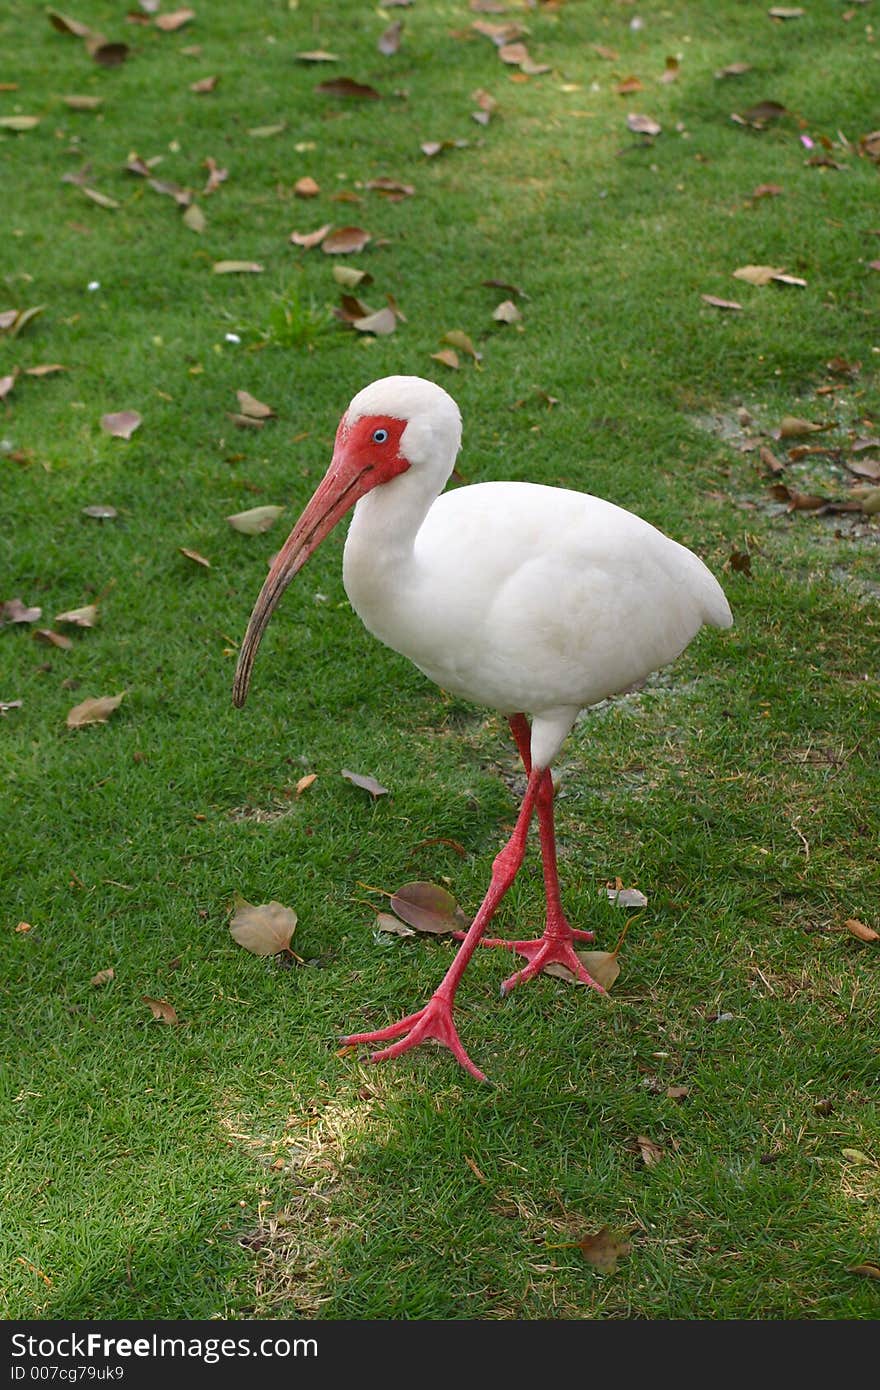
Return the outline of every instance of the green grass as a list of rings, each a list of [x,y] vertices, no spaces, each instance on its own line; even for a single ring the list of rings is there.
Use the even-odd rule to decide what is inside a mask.
[[[878,1284],[847,1269],[878,1254],[877,951],[841,930],[848,917],[877,926],[877,519],[787,512],[770,497],[760,463],[727,436],[742,405],[769,431],[787,414],[834,421],[837,442],[877,432],[877,167],[856,146],[875,126],[879,51],[862,8],[812,3],[801,21],[773,25],[762,3],[644,5],[640,32],[630,7],[592,2],[525,12],[531,50],[552,73],[515,83],[485,38],[459,38],[474,17],[463,4],[416,4],[395,58],[374,47],[387,19],[348,0],[320,10],[228,0],[174,35],[125,24],[129,4],[76,0],[75,15],[135,49],[124,67],[102,70],[32,2],[8,0],[0,20],[0,115],[39,114],[35,130],[0,136],[6,231],[0,307],[47,306],[14,342],[0,337],[0,372],[56,360],[66,375],[17,381],[0,420],[0,601],[17,595],[52,616],[101,596],[102,622],[65,653],[35,644],[25,626],[0,631],[0,700],[22,700],[0,723],[3,813],[0,1309],[5,1317],[876,1318]],[[451,957],[446,941],[376,939],[363,885],[439,879],[473,912],[515,808],[515,761],[501,718],[450,699],[360,628],[340,585],[341,535],[330,540],[289,592],[263,646],[246,715],[230,707],[235,650],[271,553],[324,470],[340,411],[365,381],[397,370],[434,376],[455,393],[465,417],[464,479],[525,478],[586,488],[632,508],[699,551],[724,581],[737,621],[730,634],[705,633],[673,668],[585,718],[560,755],[559,848],[569,916],[611,947],[622,923],[601,890],[617,874],[650,897],[623,950],[621,978],[607,1001],[544,977],[500,1002],[505,960],[478,954],[459,994],[462,1038],[495,1085],[473,1084],[445,1052],[423,1049],[381,1069],[336,1052],[339,1033],[391,1019],[426,999]],[[350,261],[375,277],[361,294],[376,308],[392,292],[409,320],[377,342],[323,320],[338,295],[328,256],[288,245],[289,232],[357,221],[375,241]],[[301,966],[286,970],[242,952],[226,931],[233,892],[296,907]],[[201,190],[208,155],[230,171],[194,235],[173,203],[121,169],[130,152],[164,156],[157,175]],[[563,1243],[608,1223],[633,1241],[615,1275],[599,1275]],[[533,854],[501,913],[502,930],[527,932],[541,912],[540,865]],[[785,472],[791,488],[847,495],[841,463],[809,455]],[[383,174],[416,185],[404,202],[333,203],[329,196]],[[81,698],[127,691],[109,724],[68,732],[64,716]],[[485,359],[452,374],[430,359],[451,328],[470,333]],[[493,324],[491,277],[522,285],[523,332]],[[236,535],[225,515],[269,502],[288,509],[269,536]],[[376,84],[386,99],[358,104],[314,93],[329,72]],[[754,288],[731,278],[743,263],[784,265],[808,286]],[[234,428],[237,388],[273,405],[279,416],[261,431]],[[736,126],[729,116],[770,98],[795,113],[761,131]],[[85,163],[118,210],[99,208],[60,177]],[[101,433],[100,415],[127,407],[144,415],[130,443]],[[842,170],[809,166],[799,134],[832,139]],[[376,775],[392,792],[375,803],[338,776],[343,766]],[[664,133],[647,146],[625,129],[627,110],[654,114]],[[478,86],[495,94],[500,110],[486,130],[468,119]],[[294,52],[321,46],[341,55],[335,69],[299,65]],[[259,260],[261,276],[213,276],[213,261]],[[182,1024],[155,1023],[141,995],[169,998]],[[630,1142],[644,1134],[663,1146],[662,1161],[647,1169]],[[420,141],[459,138],[471,145],[426,160]],[[100,112],[69,111],[65,93],[101,95]],[[862,364],[852,381],[828,376],[832,357]],[[752,577],[725,567],[734,548],[752,553]],[[702,292],[740,300],[739,315],[707,307]],[[309,203],[291,195],[305,173],[324,190]],[[683,55],[677,83],[656,83],[670,53]],[[621,98],[614,84],[634,72],[646,90]],[[116,522],[83,518],[92,503],[113,504]],[[725,82],[714,71],[744,59],[754,70]],[[215,93],[196,97],[188,84],[217,72]],[[771,181],[785,192],[749,204],[752,189]],[[285,132],[263,140],[246,131],[284,120]],[[208,555],[210,572],[183,559],[179,545]],[[318,779],[298,800],[291,791],[306,771]]]

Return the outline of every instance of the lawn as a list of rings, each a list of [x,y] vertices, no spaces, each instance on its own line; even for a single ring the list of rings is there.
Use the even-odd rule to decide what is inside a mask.
[[[416,0],[412,7],[195,0],[195,17],[160,27],[131,0],[70,0],[59,29],[33,0],[7,0],[0,18],[0,150],[4,219],[0,335],[0,597],[43,612],[0,628],[1,821],[0,1311],[5,1318],[868,1319],[879,1315],[878,971],[877,790],[880,420],[878,78],[874,7],[807,0],[799,18],[774,20],[766,3],[550,3],[530,8]],[[325,470],[341,410],[367,380],[397,372],[431,376],[455,395],[466,422],[459,480],[528,479],[593,491],[637,512],[701,554],[726,587],[736,626],[702,634],[673,667],[584,716],[559,756],[557,812],[565,906],[609,950],[632,919],[608,999],[544,975],[501,1001],[509,959],[478,952],[457,999],[462,1042],[493,1084],[474,1083],[445,1050],[422,1048],[380,1068],[337,1042],[341,1033],[380,1026],[424,1003],[451,960],[450,938],[398,938],[375,929],[387,892],[414,878],[442,884],[473,914],[523,788],[504,719],[441,692],[362,629],[341,588],[342,527],[289,589],[262,647],[246,712],[230,704],[237,648],[270,557]],[[228,932],[235,895],[296,910],[295,956],[252,956]],[[535,846],[498,919],[512,936],[541,929],[541,864]],[[345,293],[406,315],[382,336],[333,317]],[[362,251],[333,255],[289,241],[328,224],[370,233]],[[596,1269],[576,1243],[606,1226],[629,1248],[613,1269]],[[245,535],[226,518],[263,505],[285,509],[269,532]],[[67,728],[74,705],[125,692],[105,722]],[[504,53],[473,25],[517,25],[528,53]],[[616,878],[648,897],[638,914],[607,899]],[[129,440],[107,433],[101,417],[128,410],[141,418]],[[757,265],[789,277],[758,285],[733,273]],[[339,774],[374,776],[389,792],[376,798]],[[241,390],[275,413],[242,421]],[[373,283],[340,285],[339,266],[368,271]],[[91,628],[55,619],[97,604]],[[89,47],[69,19],[107,36]],[[397,52],[377,44],[401,20]],[[217,274],[224,260],[263,268]]]

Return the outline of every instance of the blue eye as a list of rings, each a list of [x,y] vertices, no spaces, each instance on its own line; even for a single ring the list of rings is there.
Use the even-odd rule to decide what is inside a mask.
[[[372,437],[373,442],[380,444],[382,444],[386,442],[388,438],[388,431],[383,428],[378,428],[373,432]]]

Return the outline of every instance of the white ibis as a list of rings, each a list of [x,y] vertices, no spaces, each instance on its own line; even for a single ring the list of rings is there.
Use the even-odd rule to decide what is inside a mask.
[[[625,509],[581,492],[522,482],[486,482],[441,493],[452,471],[462,435],[459,408],[446,391],[421,377],[393,376],[375,381],[356,394],[339,423],[330,467],[274,561],[252,612],[238,660],[233,695],[235,705],[244,705],[258,645],[282,592],[337,522],[354,506],[344,553],[343,578],[351,604],[371,633],[405,656],[443,689],[474,702],[496,708],[507,716],[529,779],[512,836],[494,860],[489,889],[441,984],[424,1007],[388,1027],[347,1037],[346,1044],[391,1044],[372,1054],[373,1062],[389,1058],[431,1038],[445,1045],[475,1078],[485,1080],[459,1041],[453,1017],[454,998],[466,966],[523,861],[530,822],[537,811],[546,893],[546,926],[540,939],[484,942],[517,951],[527,963],[501,986],[503,994],[554,962],[566,965],[580,981],[603,993],[573,950],[575,942],[592,940],[592,932],[572,929],[563,913],[557,872],[550,765],[581,710],[634,685],[678,656],[705,623],[726,629],[733,620],[722,588],[698,556]]]

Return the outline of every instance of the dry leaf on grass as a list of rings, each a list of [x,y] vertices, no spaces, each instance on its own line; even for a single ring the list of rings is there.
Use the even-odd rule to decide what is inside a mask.
[[[39,125],[41,118],[37,116],[25,115],[0,116],[0,129],[4,129],[19,133],[23,133],[32,129]]]
[[[211,562],[205,557],[195,550],[185,547],[178,547],[178,551],[185,557],[199,566],[205,568],[211,568]]]
[[[847,1267],[847,1272],[863,1276],[874,1279],[880,1279],[880,1264],[870,1261],[867,1261],[853,1266]]]
[[[848,919],[843,923],[846,930],[859,939],[865,942],[872,942],[880,940],[880,933],[865,924],[858,919]]]
[[[170,1025],[179,1025],[180,1021],[174,1008],[169,1001],[162,999],[157,999],[147,995],[142,995],[141,999],[150,1009],[155,1020]]]
[[[647,906],[648,900],[644,893],[634,887],[624,888],[621,880],[618,878],[613,882],[606,883],[606,893],[609,901],[623,907],[643,908]]]
[[[303,176],[296,181],[293,190],[296,196],[302,198],[311,198],[320,195],[320,187],[315,179],[310,176]]]
[[[251,274],[263,273],[264,265],[252,261],[222,260],[215,263],[212,268],[214,274],[236,274],[240,273]]]
[[[415,881],[403,885],[390,898],[391,907],[396,915],[410,926],[419,931],[437,935],[441,935],[467,931],[470,921],[453,896],[446,890],[438,885],[427,882]]]
[[[62,634],[57,633],[50,629],[35,629],[33,633],[34,640],[54,647],[59,650],[68,651],[72,649],[74,645],[72,639]]]
[[[54,621],[58,623],[64,623],[83,628],[93,628],[98,622],[98,604],[90,604],[79,608],[63,612],[55,616]]]
[[[247,391],[237,389],[236,394],[239,404],[240,413],[254,419],[263,420],[275,417],[276,413],[271,407],[261,402]]]
[[[500,302],[493,312],[492,316],[494,320],[502,323],[511,324],[520,322],[522,318],[522,314],[515,304],[510,299]]]
[[[360,252],[369,243],[372,238],[371,234],[364,229],[356,226],[345,226],[331,231],[324,235],[321,242],[322,250],[328,254],[350,254]]]
[[[664,1151],[661,1145],[647,1136],[639,1135],[627,1142],[627,1148],[639,1154],[646,1168],[655,1167],[661,1161]]]
[[[94,987],[100,987],[112,981],[115,977],[115,970],[111,967],[99,971],[90,979],[89,983]]]
[[[229,925],[230,934],[237,943],[253,954],[264,957],[271,956],[290,949],[290,941],[297,924],[297,912],[275,901],[259,905],[252,905],[236,893],[234,914]]]
[[[631,1253],[631,1243],[611,1230],[608,1226],[603,1226],[598,1232],[584,1236],[580,1241],[574,1243],[581,1251],[586,1261],[602,1273],[616,1273],[618,1259],[625,1257]]]
[[[118,518],[118,512],[113,506],[106,504],[92,504],[81,509],[81,514],[86,517],[97,520],[112,520]]]
[[[42,608],[37,606],[26,606],[19,597],[0,603],[0,626],[6,623],[15,624],[36,622],[42,615]]]
[[[707,304],[718,309],[734,311],[741,311],[743,306],[737,302],[728,300],[709,294],[701,294],[701,299]]]
[[[235,530],[248,535],[260,534],[268,530],[275,522],[284,510],[284,506],[274,505],[265,505],[227,516],[226,520]]]
[[[207,226],[207,220],[204,213],[197,203],[192,203],[185,208],[182,217],[183,223],[192,231],[198,234],[202,234]]]
[[[361,83],[347,77],[338,77],[319,83],[316,90],[323,94],[344,97],[359,100],[378,100],[382,98],[380,92],[370,85]]]
[[[385,307],[371,314],[352,320],[352,325],[357,331],[382,336],[388,335],[394,332],[397,326],[397,316],[391,307]]]
[[[662,130],[660,123],[648,115],[637,113],[629,113],[626,122],[628,128],[631,132],[652,137],[659,135]]]
[[[403,22],[398,20],[392,23],[381,35],[377,43],[378,50],[385,56],[393,56],[399,51],[403,28]]]
[[[413,937],[417,934],[412,928],[391,914],[380,912],[376,914],[374,926],[379,930],[402,937]]]
[[[158,14],[154,21],[155,26],[162,31],[168,33],[175,32],[195,18],[195,11],[190,8],[182,8],[174,11]]]
[[[331,224],[327,224],[311,232],[306,233],[295,230],[290,233],[289,242],[305,249],[311,249],[319,245],[331,230]]]
[[[460,359],[454,349],[450,348],[446,348],[431,354],[432,359],[451,369],[456,370],[460,369]]]
[[[128,440],[140,426],[142,422],[142,417],[137,411],[124,410],[119,412],[114,412],[103,415],[100,420],[101,428],[112,436]]]
[[[118,708],[125,696],[125,691],[116,696],[96,697],[88,698],[70,710],[66,718],[66,726],[70,729],[80,728],[95,723],[106,723],[114,711]]]
[[[482,360],[482,354],[478,352],[469,336],[461,330],[456,329],[448,331],[442,335],[441,341],[448,344],[455,349],[466,354],[478,363]]]
[[[389,794],[389,789],[383,786],[372,776],[359,774],[343,768],[340,775],[353,785],[367,791],[375,799],[381,796]]]

